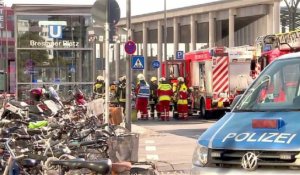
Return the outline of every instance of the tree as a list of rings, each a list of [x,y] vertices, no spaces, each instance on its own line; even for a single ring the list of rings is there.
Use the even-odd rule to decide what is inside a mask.
[[[290,31],[295,30],[296,26],[296,22],[297,8],[300,2],[300,0],[284,0],[285,3],[287,7],[289,16],[288,18],[289,24],[289,29]]]

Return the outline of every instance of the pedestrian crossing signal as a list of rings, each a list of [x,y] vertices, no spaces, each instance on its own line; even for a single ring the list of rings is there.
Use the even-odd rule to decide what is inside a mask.
[[[140,70],[144,69],[144,57],[142,56],[134,56],[132,57],[131,68],[135,70]]]

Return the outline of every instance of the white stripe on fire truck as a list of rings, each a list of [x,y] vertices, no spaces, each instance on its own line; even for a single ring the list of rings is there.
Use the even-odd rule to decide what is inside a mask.
[[[221,66],[227,62],[226,57],[225,59],[221,59],[224,57],[218,57],[217,59],[216,57],[217,64],[215,68],[214,66],[214,71],[218,71],[218,70]]]
[[[213,91],[217,93],[221,92],[228,91],[229,86],[228,85],[228,61],[227,57],[219,57],[221,58],[217,60],[221,60],[217,62],[219,66],[214,69],[213,72]]]
[[[228,90],[228,77],[225,77],[221,80],[223,81],[218,82],[220,83],[218,84],[213,88],[214,90],[214,92],[224,92]]]
[[[217,75],[220,70],[224,67],[225,64],[226,66],[225,62],[226,64],[226,59],[220,59],[223,57],[218,57],[217,59],[217,63],[218,63],[216,67],[213,69],[213,73],[215,73],[212,75]]]
[[[216,74],[217,73],[213,73],[216,75],[214,76],[213,77],[213,84],[216,84],[217,83],[226,76],[226,72],[228,75],[228,69],[226,65],[225,66],[222,70],[221,72],[220,70],[220,72]]]
[[[228,83],[226,83],[226,80],[228,82],[228,78],[224,79],[225,83],[224,84],[220,84],[222,85],[220,86],[215,89],[214,90],[214,91],[219,93],[222,92],[228,92]]]
[[[213,79],[215,79],[220,76],[220,74],[226,70],[227,69],[228,69],[226,64],[223,64],[222,67],[221,66],[219,70],[215,72],[213,70]]]
[[[213,86],[216,86],[216,84],[219,84],[220,80],[224,78],[225,76],[226,78],[226,73],[228,76],[228,69],[225,67],[226,68],[222,69],[222,72],[218,73],[218,75],[214,77],[213,78]]]
[[[216,69],[221,66],[219,63],[221,61],[220,57],[216,57],[218,58],[215,58],[216,62],[217,65],[213,65],[216,66],[212,69],[214,70],[218,70]]]

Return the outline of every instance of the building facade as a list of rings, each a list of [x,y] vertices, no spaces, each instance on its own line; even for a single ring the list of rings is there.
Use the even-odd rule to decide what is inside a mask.
[[[91,92],[95,77],[95,64],[93,43],[89,41],[88,28],[92,23],[90,12],[91,6],[61,5],[28,5],[18,4],[13,6],[15,15],[16,51],[16,71],[17,93],[17,97],[21,99],[25,98],[29,89],[36,87],[40,87],[44,85],[49,86],[54,86],[58,88],[60,92],[66,92],[73,89],[76,84],[87,93]]]
[[[144,71],[144,75],[156,75],[156,70],[151,67],[152,60],[163,60],[176,59],[176,55],[177,51],[187,52],[203,48],[222,47],[229,47],[247,45],[254,45],[256,37],[268,34],[279,33],[280,25],[280,0],[222,0],[205,4],[201,4],[189,7],[185,7],[166,11],[166,20],[165,20],[163,11],[135,16],[131,18],[133,39],[137,44],[137,55],[144,55],[146,64]],[[126,18],[122,18],[118,24],[118,28],[126,28]],[[165,42],[167,46],[166,56],[164,56]],[[167,35],[165,37],[165,29]]]
[[[14,35],[15,37],[14,28],[14,15],[13,11],[10,7],[6,7],[2,5],[1,4],[0,11],[0,93],[6,92],[10,93],[14,93],[15,91],[16,85],[16,81],[15,76],[16,78],[15,69],[15,42]]]

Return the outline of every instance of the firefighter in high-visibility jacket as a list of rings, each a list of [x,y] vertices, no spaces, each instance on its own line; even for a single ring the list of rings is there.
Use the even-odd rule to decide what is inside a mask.
[[[176,94],[177,98],[177,108],[179,119],[182,119],[187,120],[188,118],[188,98],[189,92],[188,94],[188,89],[184,81],[184,78],[182,77],[178,77],[178,85]]]
[[[147,106],[148,108],[148,102],[150,94],[150,88],[148,84],[145,80],[145,78],[143,74],[139,74],[137,77],[138,81],[135,92],[136,94],[136,108],[138,112],[140,112],[142,121],[143,120],[148,120],[148,111]]]
[[[96,96],[101,97],[105,94],[105,88],[104,77],[102,76],[98,76],[95,83],[94,82],[93,94],[93,98],[98,97]]]
[[[160,117],[162,121],[166,120],[169,121],[169,117],[170,105],[171,98],[173,95],[172,86],[168,83],[164,77],[161,77],[160,79],[160,83],[158,87],[157,93],[158,95],[159,107],[160,113]]]

